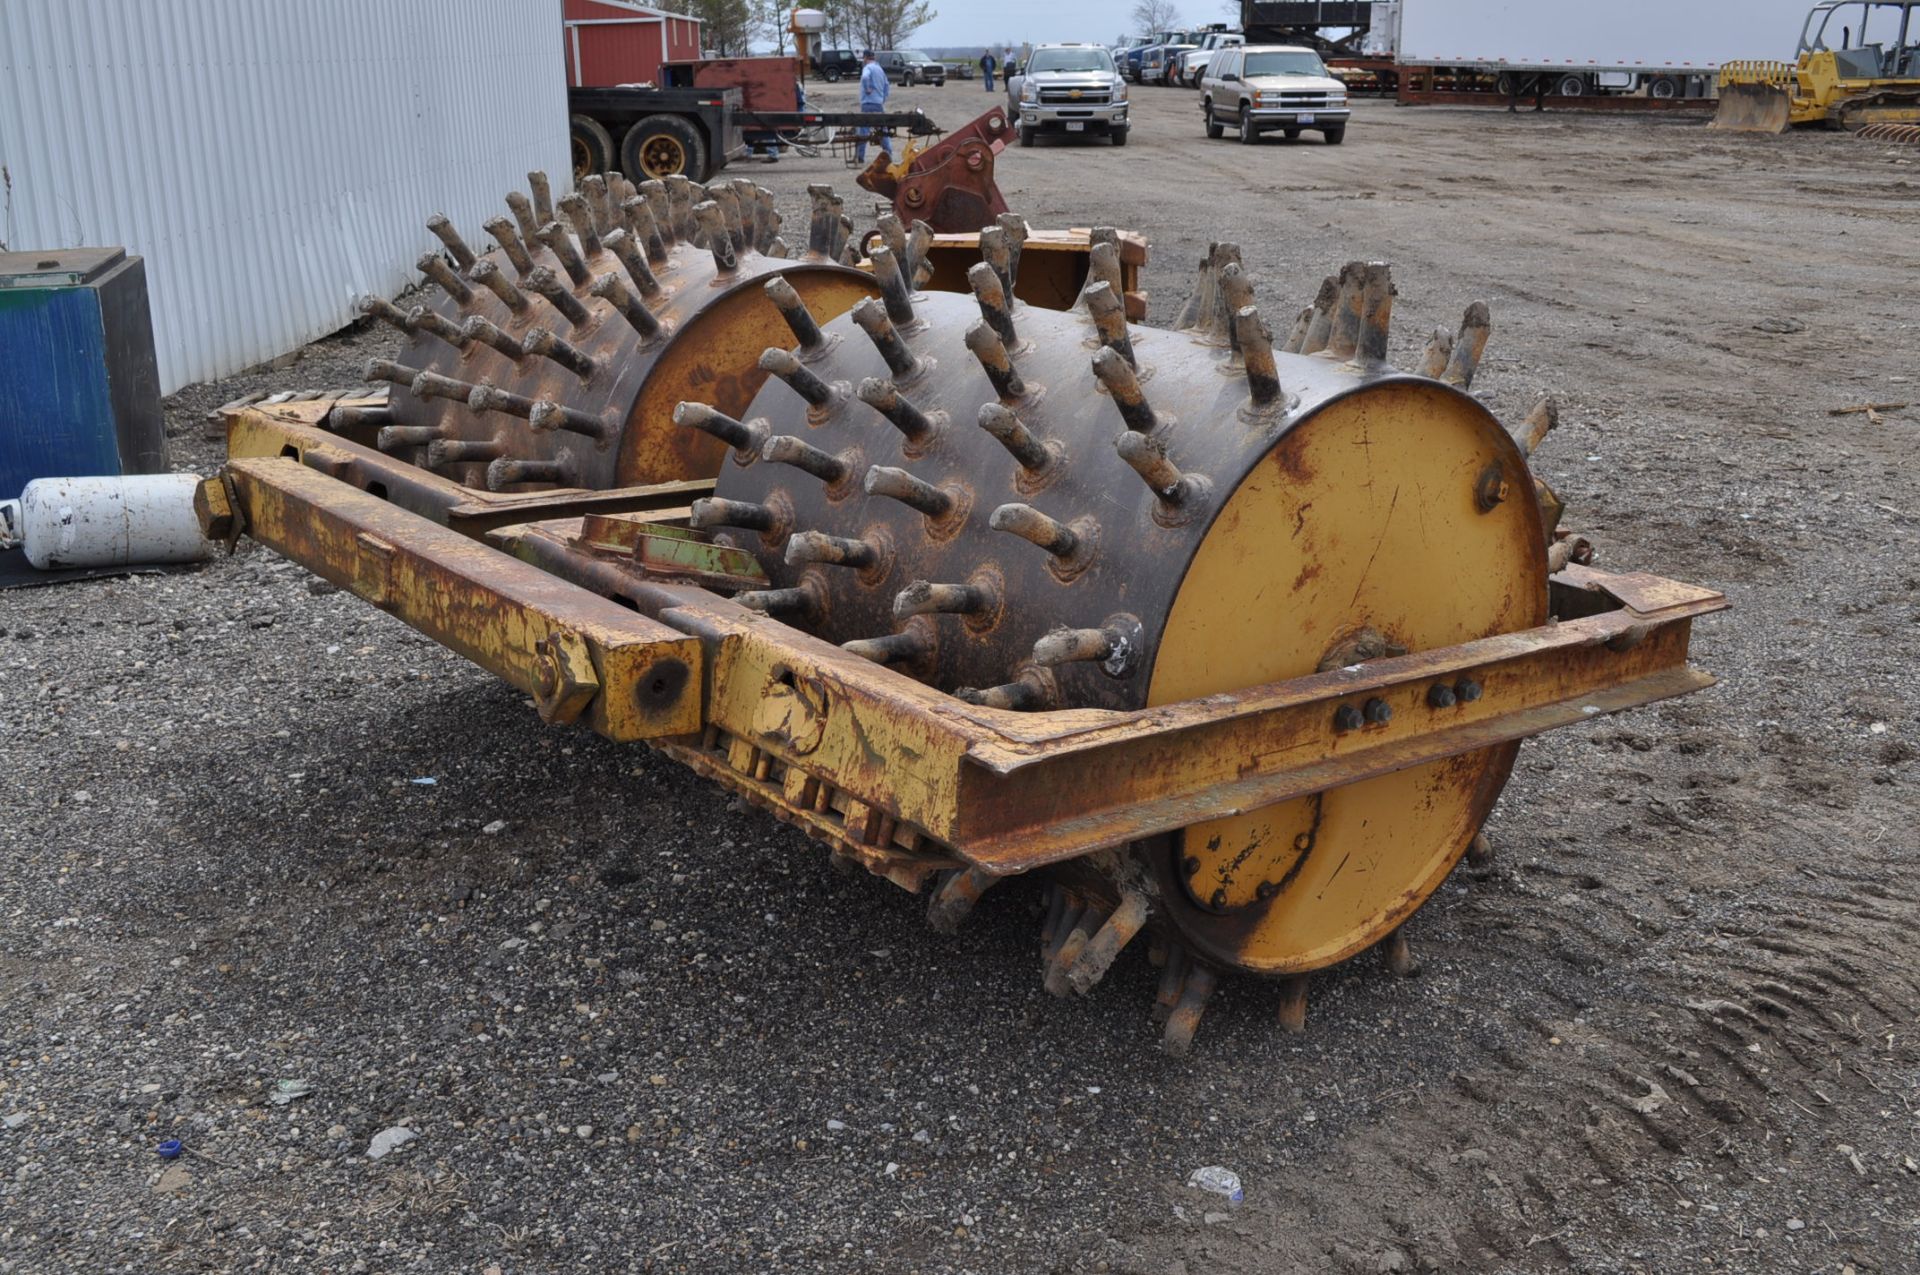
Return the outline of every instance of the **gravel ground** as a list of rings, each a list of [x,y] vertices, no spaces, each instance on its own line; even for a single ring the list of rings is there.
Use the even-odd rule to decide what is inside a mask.
[[[1316,981],[1308,1035],[1275,1033],[1271,987],[1229,979],[1184,1063],[1157,1052],[1149,972],[1134,954],[1086,1001],[1054,1002],[1036,979],[1036,888],[996,890],[957,938],[931,934],[913,897],[831,871],[818,847],[653,754],[541,726],[524,698],[384,615],[252,546],[198,570],[0,593],[0,662],[9,708],[1,745],[0,1273],[276,1270],[434,1272],[871,1270],[892,1272],[1903,1271],[1920,1269],[1915,908],[1917,580],[1906,551],[1920,515],[1919,410],[1831,417],[1832,408],[1920,398],[1918,153],[1824,134],[1723,139],[1692,121],[1361,107],[1346,145],[1203,143],[1193,94],[1140,89],[1134,145],[1007,150],[1000,184],[1035,225],[1117,223],[1149,234],[1155,316],[1170,316],[1208,239],[1238,239],[1261,296],[1291,314],[1330,266],[1364,255],[1396,263],[1400,361],[1476,296],[1495,308],[1483,390],[1509,420],[1550,387],[1566,422],[1537,458],[1610,568],[1651,570],[1724,588],[1738,609],[1699,626],[1695,651],[1721,688],[1528,744],[1494,821],[1497,867],[1447,883],[1413,925],[1421,975],[1396,982],[1365,958]],[[201,413],[248,390],[350,384],[387,336],[353,330],[169,403],[178,466],[211,473]],[[745,168],[800,218],[806,182],[847,178],[829,157]],[[952,126],[995,100],[960,82],[899,94]],[[1209,1163],[1240,1172],[1248,1199],[1235,1211],[1184,1183]],[[417,1136],[377,1160],[368,1147],[395,1128]]]

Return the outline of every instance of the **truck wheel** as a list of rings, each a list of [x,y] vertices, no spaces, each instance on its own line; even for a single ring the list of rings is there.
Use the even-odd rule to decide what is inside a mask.
[[[1214,114],[1212,101],[1209,97],[1202,104],[1206,130],[1206,136],[1210,139],[1220,139],[1224,134],[1224,128],[1218,121]]]
[[[1571,97],[1583,97],[1588,89],[1584,77],[1576,74],[1562,75],[1556,82],[1554,91],[1556,96]]]
[[[684,118],[665,113],[642,117],[629,128],[621,143],[621,169],[635,183],[683,174],[696,182],[704,180],[707,173],[706,145],[698,130]]]
[[[1243,102],[1239,114],[1239,140],[1244,145],[1251,145],[1256,143],[1258,135],[1252,123],[1250,106]]]
[[[1680,96],[1680,83],[1674,76],[1656,76],[1648,83],[1647,93],[1650,98],[1665,100],[1673,99]]]
[[[1326,145],[1341,145],[1344,139],[1346,129],[1344,125],[1323,130],[1323,138]]]
[[[1036,131],[1033,127],[1022,125],[1019,130],[1019,143],[1024,148],[1031,148],[1034,144]]]
[[[841,77],[841,71],[836,67],[830,66],[822,69],[820,73],[823,79],[828,83],[837,83]]]
[[[614,168],[615,150],[613,141],[607,129],[589,116],[571,115],[569,123],[573,174],[576,182],[585,175],[607,173]]]
[[[1108,134],[1114,147],[1123,147],[1127,145],[1131,126],[1125,128],[1111,129]]]

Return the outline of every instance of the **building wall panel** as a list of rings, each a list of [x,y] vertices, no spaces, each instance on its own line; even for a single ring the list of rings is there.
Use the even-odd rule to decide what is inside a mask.
[[[347,324],[363,294],[392,295],[416,277],[414,259],[438,244],[423,227],[426,215],[443,211],[476,247],[489,241],[481,226],[532,168],[547,169],[559,190],[568,184],[569,153],[560,0],[141,0],[3,0],[0,10],[0,243],[16,251],[119,244],[146,259],[163,392],[260,362]]]

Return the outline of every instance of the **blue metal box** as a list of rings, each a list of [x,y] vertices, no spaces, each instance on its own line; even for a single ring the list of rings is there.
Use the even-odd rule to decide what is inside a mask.
[[[142,259],[111,247],[0,254],[0,499],[15,496],[34,477],[165,473],[167,465],[156,356]]]

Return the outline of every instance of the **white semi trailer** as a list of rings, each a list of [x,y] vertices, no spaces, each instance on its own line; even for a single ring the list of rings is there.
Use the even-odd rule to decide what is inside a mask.
[[[1540,76],[1547,92],[1565,96],[1645,90],[1652,97],[1703,96],[1710,92],[1722,62],[1745,59],[1790,61],[1810,0],[1375,0],[1363,49],[1374,57],[1392,57],[1399,65],[1480,71],[1498,78],[1501,91],[1531,90]]]

